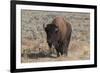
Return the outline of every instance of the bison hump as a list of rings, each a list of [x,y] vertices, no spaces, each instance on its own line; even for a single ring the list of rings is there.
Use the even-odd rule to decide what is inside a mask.
[[[60,31],[62,39],[64,39],[66,35],[68,27],[67,29],[67,26],[66,22],[64,18],[64,17],[59,16],[55,18],[52,23],[58,27]]]

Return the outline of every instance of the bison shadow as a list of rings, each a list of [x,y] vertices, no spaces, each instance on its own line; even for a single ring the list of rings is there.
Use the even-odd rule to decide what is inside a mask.
[[[49,51],[49,53],[43,51],[41,52],[33,52],[26,54],[22,54],[21,56],[23,57],[28,56],[26,57],[32,59],[45,58],[58,58],[56,57],[51,55]]]

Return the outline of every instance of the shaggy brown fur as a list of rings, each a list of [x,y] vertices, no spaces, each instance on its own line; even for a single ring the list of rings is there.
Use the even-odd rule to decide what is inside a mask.
[[[71,24],[66,21],[65,21],[64,17],[58,16],[59,17],[55,17],[55,18],[52,22],[52,23],[47,25],[47,27],[45,27],[45,30],[47,34],[47,41],[50,48],[52,47],[52,44],[54,46],[57,52],[57,56],[60,56],[61,53],[61,55],[66,54],[67,56],[69,42],[70,42],[71,33],[72,31]]]

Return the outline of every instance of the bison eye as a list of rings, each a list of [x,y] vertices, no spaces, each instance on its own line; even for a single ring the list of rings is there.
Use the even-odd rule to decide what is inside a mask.
[[[55,32],[58,32],[58,28],[55,28]]]

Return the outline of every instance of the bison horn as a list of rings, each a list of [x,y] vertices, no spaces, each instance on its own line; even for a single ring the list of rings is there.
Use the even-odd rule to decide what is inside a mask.
[[[46,25],[44,23],[43,26],[44,30],[46,27]]]

